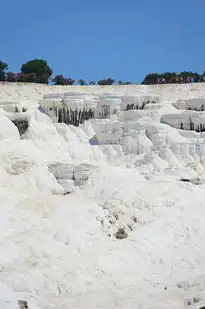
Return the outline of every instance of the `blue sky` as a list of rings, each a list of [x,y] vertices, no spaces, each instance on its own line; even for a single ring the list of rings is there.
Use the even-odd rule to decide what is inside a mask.
[[[205,0],[114,0],[34,0],[1,0],[1,36],[0,59],[7,62],[11,71],[19,71],[22,63],[35,58],[44,58],[52,68],[55,74],[59,73],[74,79],[97,80],[106,77],[112,77],[118,80],[129,80],[139,82],[143,79],[144,75],[150,72],[176,71],[191,70],[201,72],[205,71],[205,29],[204,25],[205,7]]]

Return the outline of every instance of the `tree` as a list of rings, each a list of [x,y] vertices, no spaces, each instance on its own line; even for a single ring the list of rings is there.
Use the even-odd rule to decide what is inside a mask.
[[[0,72],[6,72],[4,71],[8,70],[8,64],[0,60]]]
[[[200,82],[201,77],[200,74],[199,74],[195,72],[194,73],[193,77],[194,75],[194,82],[197,82],[195,83]]]
[[[203,80],[203,75],[201,75],[195,72],[187,71],[182,72],[178,73],[174,72],[167,72],[159,74],[157,73],[153,73],[146,75],[142,84],[151,84],[178,83],[186,83],[199,82]]]
[[[96,85],[96,82],[95,81],[91,81],[90,80],[89,85]]]
[[[53,83],[56,85],[65,85],[66,84],[66,80],[63,75],[56,75],[54,79],[53,78]]]
[[[144,79],[143,84],[149,84],[147,85],[152,84],[157,84],[159,82],[160,74],[156,73],[151,73],[147,75],[146,75]]]
[[[75,81],[76,80],[74,80],[71,78],[66,78],[62,75],[56,75],[54,79],[52,80],[55,86],[56,85],[73,85]]]
[[[115,81],[115,80],[111,78],[106,78],[108,79],[105,79],[98,81],[98,85],[112,85]]]
[[[43,74],[43,75],[36,77],[36,82],[39,83],[44,84],[48,84],[49,78],[49,77],[47,74]]]
[[[36,74],[36,82],[39,83],[48,83],[48,81],[53,72],[52,71],[52,70],[48,65],[47,61],[46,61],[42,59],[36,59],[29,61],[22,65],[21,70],[22,73],[24,74],[28,74],[32,73]]]
[[[19,82],[23,82],[27,83],[25,82],[35,83],[37,78],[36,74],[35,73],[31,73],[25,74],[20,73],[19,75],[18,73],[17,79]]]
[[[17,80],[17,74],[12,72],[7,72],[6,74],[6,78],[7,82],[16,82]]]
[[[5,74],[6,72],[4,71],[8,70],[8,64],[0,60],[0,81],[5,81],[6,79],[6,75]]]
[[[66,78],[66,85],[73,85],[75,82],[76,81],[71,78]]]
[[[82,86],[87,84],[86,83],[85,80],[81,79],[79,81],[78,79],[78,83]]]

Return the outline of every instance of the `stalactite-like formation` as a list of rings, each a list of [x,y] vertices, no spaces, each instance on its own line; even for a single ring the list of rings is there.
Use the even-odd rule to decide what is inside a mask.
[[[125,95],[120,99],[122,99],[121,110],[125,111],[134,110],[144,110],[146,105],[149,104],[156,104],[160,103],[160,97],[156,96],[147,96],[129,95]]]
[[[90,95],[86,93],[67,93],[63,94],[59,94],[55,96],[45,96],[41,103],[39,110],[42,111],[52,118],[54,122],[60,123],[64,123],[70,125],[78,126],[87,120],[95,118],[98,119],[104,119],[109,118],[112,114],[116,114],[119,109],[120,111],[121,103],[121,99],[107,94],[100,96]]]
[[[108,105],[102,105],[100,109],[100,111],[98,117],[102,119],[107,119],[110,114],[110,106]]]
[[[189,125],[189,129],[193,131],[200,132],[205,132],[205,125],[201,123],[196,125],[196,129],[194,123],[193,124],[192,120],[190,120]],[[184,130],[184,123],[180,123],[180,127],[178,127],[182,130]]]
[[[78,126],[84,122],[86,120],[88,120],[94,118],[94,109],[91,108],[87,109],[85,107],[81,108],[78,108],[77,105],[74,109],[68,108],[70,107],[66,104],[61,104],[51,107],[45,106],[41,106],[39,110],[44,112],[50,116],[52,114],[56,121],[56,122],[60,123],[64,123],[70,125]]]
[[[126,107],[127,112],[129,110],[138,110],[139,108],[140,107],[136,104],[137,105],[133,104],[127,104],[127,109]]]

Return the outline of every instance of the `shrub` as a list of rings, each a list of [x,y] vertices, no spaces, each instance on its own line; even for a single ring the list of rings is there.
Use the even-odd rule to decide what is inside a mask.
[[[17,74],[12,72],[8,72],[7,74],[6,72],[6,80],[9,82],[16,82],[17,80]]]
[[[115,80],[111,78],[106,78],[108,79],[105,79],[98,81],[98,85],[112,85],[115,81]]]
[[[29,73],[27,74],[18,74],[18,77],[17,78],[19,82],[28,82],[35,83],[37,78],[35,73]]]
[[[78,82],[81,86],[86,85],[86,82],[82,79],[81,78]]]

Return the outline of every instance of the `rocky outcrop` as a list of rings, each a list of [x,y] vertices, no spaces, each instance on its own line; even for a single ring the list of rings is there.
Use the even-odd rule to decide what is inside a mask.
[[[123,239],[127,238],[128,236],[128,235],[124,228],[119,228],[115,235],[116,239],[122,240]]]

